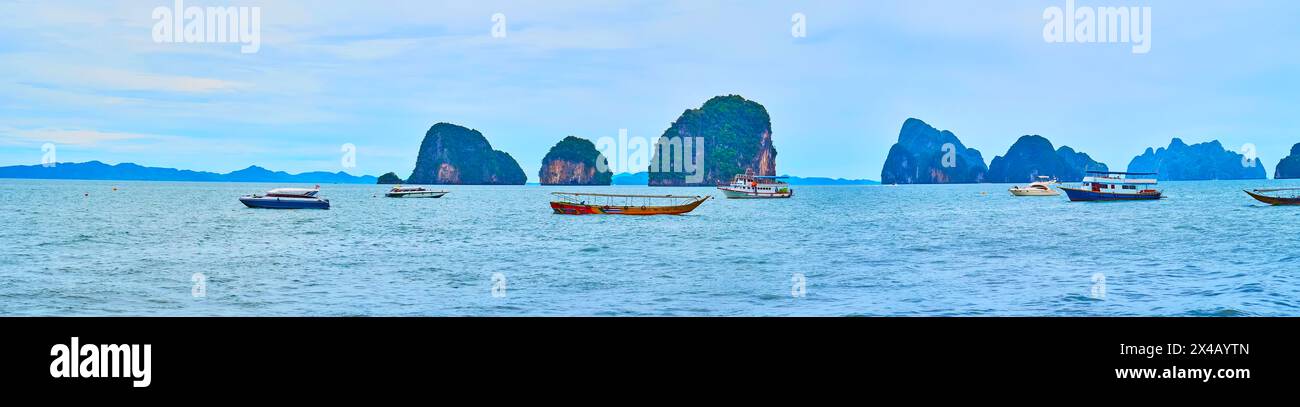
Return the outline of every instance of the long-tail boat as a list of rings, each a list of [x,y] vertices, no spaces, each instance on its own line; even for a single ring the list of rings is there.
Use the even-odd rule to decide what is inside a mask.
[[[709,196],[644,195],[553,192],[558,199],[549,203],[556,214],[582,215],[589,214],[628,215],[678,215],[690,212],[710,198]]]
[[[1247,194],[1258,201],[1272,205],[1300,205],[1300,192],[1300,188],[1276,188],[1272,189],[1242,190]],[[1281,196],[1276,192],[1282,192],[1284,191],[1292,191],[1290,196]]]

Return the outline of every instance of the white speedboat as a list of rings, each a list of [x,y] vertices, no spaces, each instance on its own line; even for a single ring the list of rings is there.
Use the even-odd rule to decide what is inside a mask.
[[[319,191],[319,185],[315,189],[297,188],[280,188],[269,190],[263,195],[256,194],[243,196],[238,199],[249,208],[287,209],[329,209],[330,205],[328,199],[321,199],[316,196]]]
[[[717,186],[727,198],[738,199],[769,198],[788,198],[792,196],[793,192],[787,183],[779,180],[789,177],[779,176],[757,176],[747,169],[746,174],[735,176],[730,184]]]
[[[384,195],[387,197],[394,198],[402,198],[406,197],[413,198],[439,198],[447,194],[450,191],[443,191],[431,190],[421,187],[408,187],[396,186]]]
[[[1051,187],[1057,183],[1056,180],[1046,176],[1038,176],[1037,181],[1032,183],[1027,186],[1015,186],[1009,189],[1010,193],[1015,196],[1059,196],[1060,192]]]

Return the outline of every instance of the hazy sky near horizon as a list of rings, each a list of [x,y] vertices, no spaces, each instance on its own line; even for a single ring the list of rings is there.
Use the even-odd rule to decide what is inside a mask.
[[[1269,173],[1300,137],[1300,1],[1181,1],[1079,0],[1075,6],[1151,6],[1150,52],[1133,54],[1131,44],[1048,43],[1043,36],[1046,7],[1066,7],[1066,1],[700,1],[247,1],[187,0],[185,6],[260,6],[260,50],[242,54],[239,44],[155,43],[153,9],[174,6],[173,1],[0,1],[0,118],[0,165],[39,164],[44,143],[55,143],[59,162],[99,161],[225,172],[255,165],[292,172],[344,170],[354,174],[410,173],[424,132],[435,122],[450,122],[482,131],[496,148],[512,154],[534,183],[545,151],[565,136],[615,137],[621,127],[634,136],[657,138],[683,111],[717,95],[738,94],[763,104],[771,115],[780,174],[879,179],[881,166],[905,118],[915,117],[953,133],[989,160],[1004,153],[1020,135],[1039,134],[1119,169],[1148,147],[1166,147],[1174,136],[1192,144],[1216,139],[1232,150],[1252,142]],[[806,38],[791,36],[793,13],[806,15]],[[356,168],[343,168],[341,145],[356,145]],[[492,37],[494,13],[505,15],[506,37]]]

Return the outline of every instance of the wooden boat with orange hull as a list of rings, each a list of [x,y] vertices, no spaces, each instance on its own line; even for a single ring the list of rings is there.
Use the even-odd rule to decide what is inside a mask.
[[[598,215],[680,215],[690,212],[710,198],[709,196],[642,195],[579,193],[553,192],[559,199],[549,203],[556,214],[581,215],[593,214]]]
[[[1272,205],[1300,205],[1300,188],[1277,188],[1273,189],[1242,190],[1247,194],[1258,201]],[[1277,196],[1276,192],[1281,192],[1283,191],[1292,191],[1291,196]],[[1273,195],[1266,195],[1272,193]]]

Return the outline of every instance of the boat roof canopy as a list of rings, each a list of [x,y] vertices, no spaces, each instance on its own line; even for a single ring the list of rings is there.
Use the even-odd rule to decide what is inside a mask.
[[[1276,192],[1283,191],[1300,190],[1300,188],[1273,188],[1269,189],[1256,189],[1253,191],[1260,192]]]
[[[1098,171],[1086,171],[1086,173],[1091,174],[1116,175],[1158,175],[1158,173],[1150,172],[1120,172]]]
[[[1111,185],[1155,185],[1159,183],[1156,179],[1141,179],[1127,178],[1123,179],[1113,178],[1099,178],[1090,176],[1083,179],[1083,183],[1093,183]]]
[[[319,192],[319,189],[295,188],[276,188],[268,191],[267,190],[267,194],[292,195],[297,195],[310,196],[315,194]]]
[[[609,197],[643,198],[661,198],[694,199],[701,198],[701,196],[662,195],[645,195],[623,194],[612,194],[590,193],[555,192],[552,192],[553,195],[570,196],[586,196]]]

